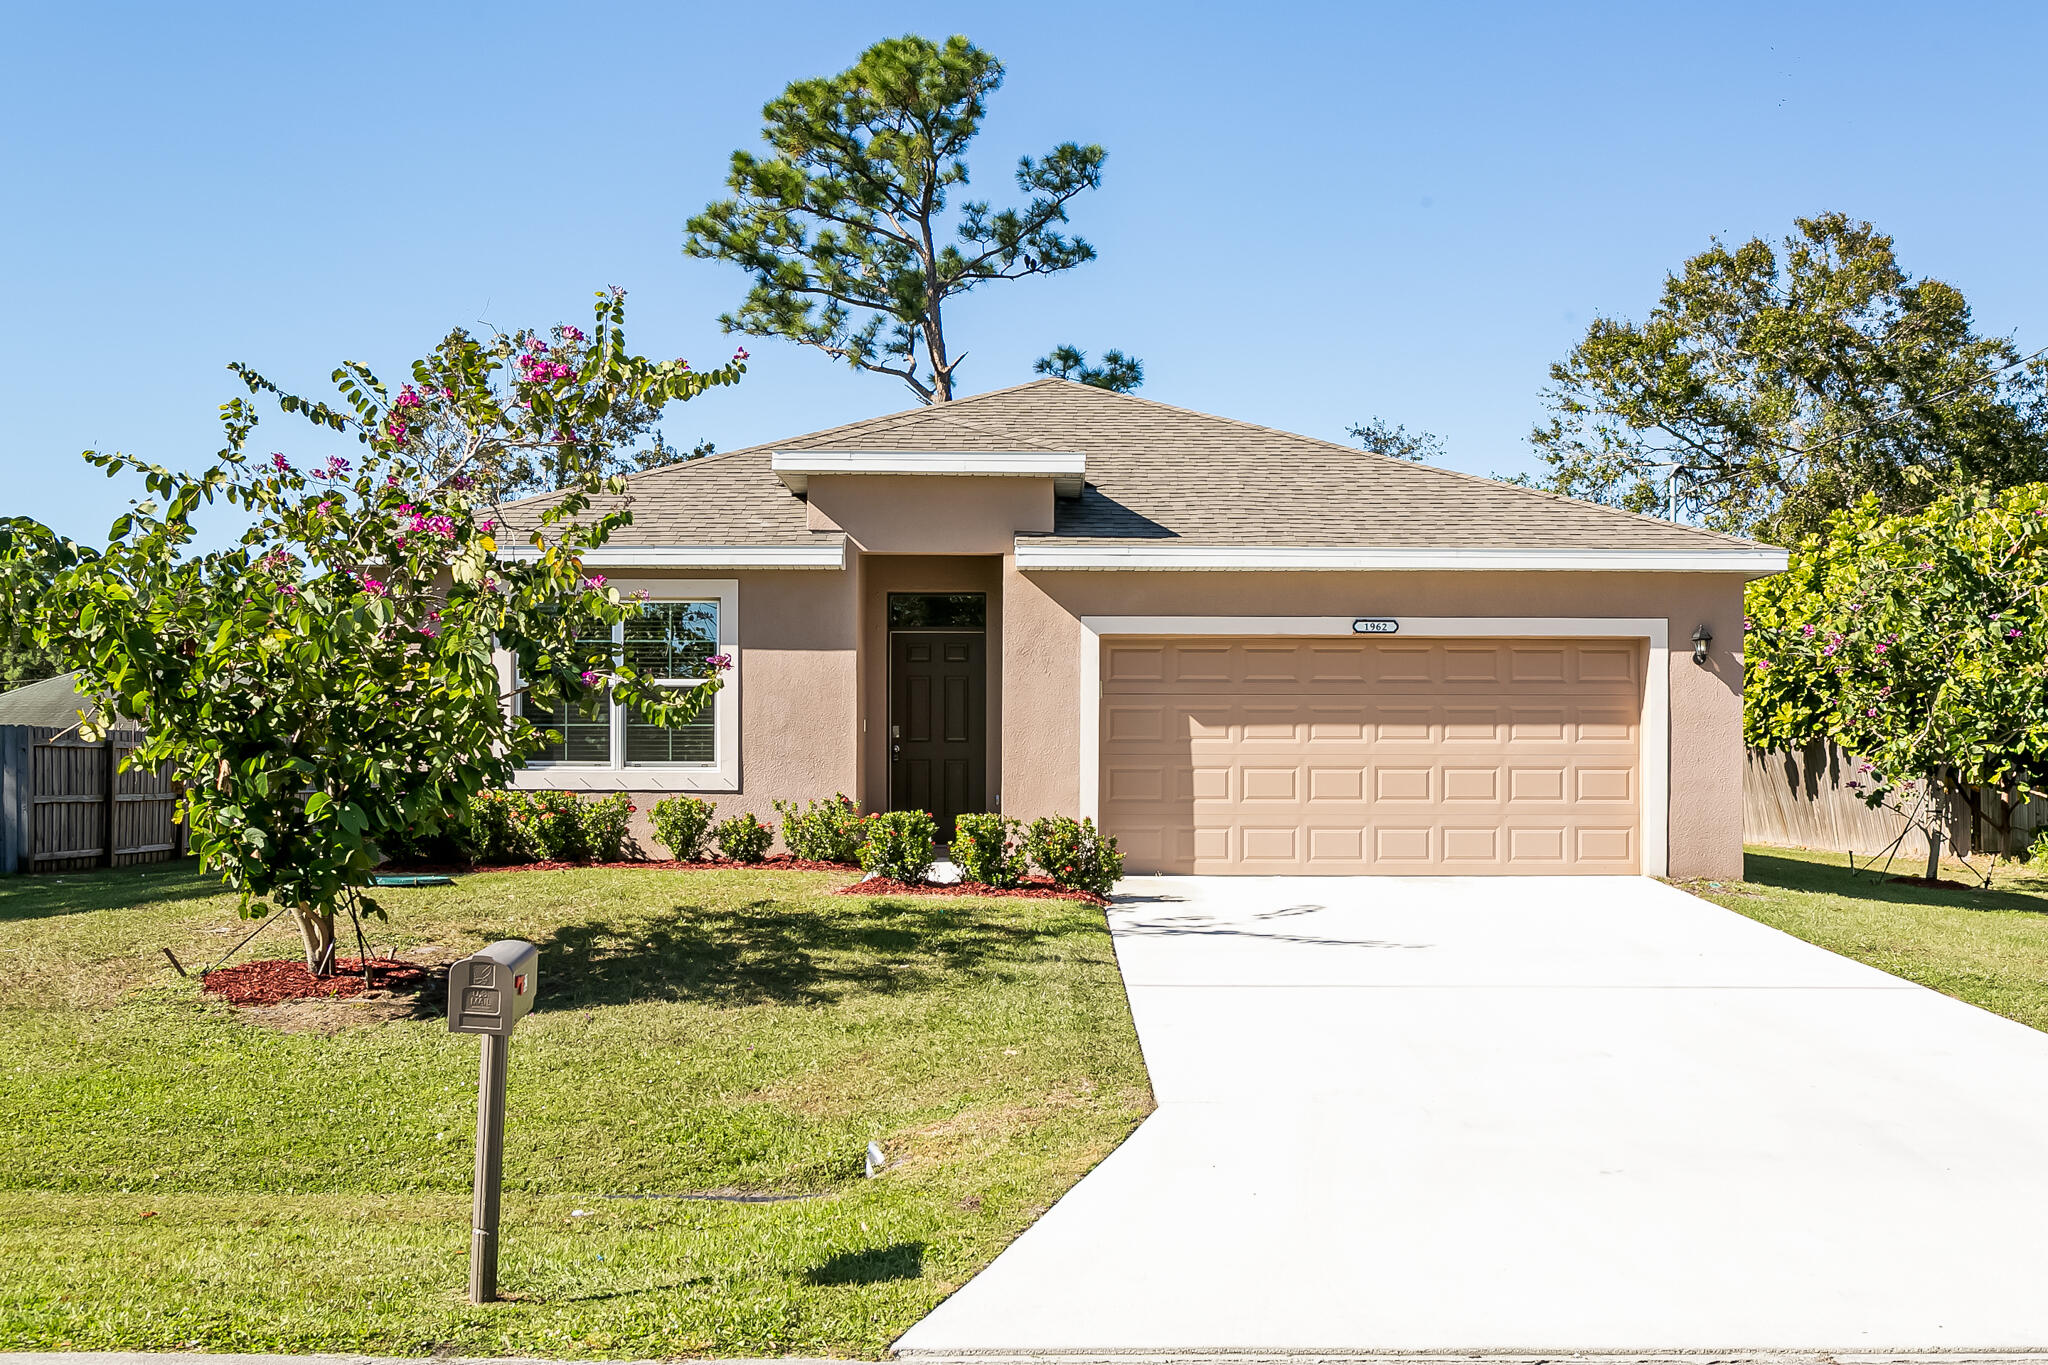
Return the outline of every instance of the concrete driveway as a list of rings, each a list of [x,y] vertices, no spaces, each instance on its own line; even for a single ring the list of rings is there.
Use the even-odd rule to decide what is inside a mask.
[[[985,1352],[1754,1350],[1895,1351],[2048,1348],[2048,1036],[1817,949],[1657,883],[1640,879],[1151,879],[1129,881],[1109,917],[1160,1109],[991,1266],[897,1343],[903,1354]]]

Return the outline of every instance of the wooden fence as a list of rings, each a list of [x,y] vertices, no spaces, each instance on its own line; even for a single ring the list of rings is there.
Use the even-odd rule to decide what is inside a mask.
[[[1868,808],[1848,783],[1858,779],[1858,761],[1830,744],[1795,753],[1750,751],[1744,781],[1745,837],[1748,842],[1816,848],[1867,856],[1886,850],[1902,836],[1898,857],[1908,863],[1926,858],[1926,838],[1896,811]],[[1948,811],[1946,841],[1948,850],[2013,855],[2024,851],[2040,828],[2048,828],[2048,801],[2009,803],[1997,792],[1971,791]]]
[[[184,855],[184,827],[173,820],[178,797],[173,783],[164,773],[122,767],[122,759],[141,741],[138,731],[116,731],[97,741],[80,740],[74,731],[28,726],[0,726],[0,874],[60,872],[161,861]]]

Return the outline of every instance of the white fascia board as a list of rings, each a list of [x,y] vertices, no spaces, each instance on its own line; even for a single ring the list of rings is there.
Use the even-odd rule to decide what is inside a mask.
[[[841,570],[845,567],[844,542],[812,546],[706,545],[639,546],[607,546],[581,551],[580,559],[586,566],[614,568],[788,569]],[[539,552],[528,545],[499,551],[500,559],[537,560]]]
[[[816,475],[860,475],[1002,477],[1053,478],[1056,494],[1063,497],[1079,497],[1085,482],[1086,456],[1078,452],[1010,451],[966,451],[962,452],[797,450],[771,452],[771,470],[794,494],[805,494],[809,478]]]
[[[1197,546],[1050,546],[1018,540],[1015,559],[1019,570],[1227,571],[1515,571],[1732,572],[1757,576],[1784,571],[1788,553],[1777,548],[1680,550],[1418,549],[1309,547]]]

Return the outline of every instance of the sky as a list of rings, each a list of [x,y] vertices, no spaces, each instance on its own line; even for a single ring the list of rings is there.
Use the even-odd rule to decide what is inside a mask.
[[[218,405],[237,393],[231,360],[311,391],[345,358],[397,376],[453,326],[512,328],[586,319],[593,290],[626,287],[633,348],[713,364],[732,352],[716,321],[746,288],[737,268],[681,255],[682,223],[721,193],[731,152],[758,144],[761,105],[794,79],[841,70],[881,36],[964,33],[1007,67],[970,160],[975,194],[1010,202],[1015,159],[1072,139],[1109,150],[1103,187],[1075,202],[1072,223],[1100,258],[1063,276],[988,286],[951,308],[947,334],[967,393],[1029,380],[1032,360],[1060,342],[1137,354],[1147,367],[1142,396],[1330,439],[1375,416],[1442,435],[1450,466],[1481,474],[1527,470],[1547,372],[1597,316],[1642,317],[1667,274],[1711,241],[1783,236],[1795,217],[1839,209],[1892,233],[1905,268],[1961,287],[1984,331],[2048,345],[2048,275],[2041,270],[2048,132],[2037,108],[2048,8],[2037,4],[1508,5],[1103,3],[1089,6],[549,4],[15,4],[0,40],[0,509],[94,541],[138,490],[84,465],[80,450],[111,449],[196,468],[219,446]],[[745,381],[672,409],[663,426],[672,444],[752,445],[914,405],[908,389],[787,343],[759,340]],[[253,444],[317,457],[336,439],[273,415]]]

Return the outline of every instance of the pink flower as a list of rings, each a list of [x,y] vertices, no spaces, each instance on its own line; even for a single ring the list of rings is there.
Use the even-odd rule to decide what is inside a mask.
[[[477,524],[479,531],[487,535],[492,533],[499,524],[495,519],[487,519]]]
[[[575,326],[566,325],[559,329],[561,336],[566,340],[573,342],[581,342],[585,340],[585,334]]]
[[[708,657],[705,664],[714,672],[729,670],[732,666],[732,657],[728,654],[719,654]]]
[[[394,442],[403,442],[407,436],[409,428],[404,422],[393,420],[388,424],[388,438]]]
[[[735,362],[744,361],[750,358],[749,353],[743,345],[736,348],[733,358]]]
[[[471,487],[473,482],[469,475],[458,473],[449,478],[449,485],[458,490],[465,490]]]
[[[1930,571],[1933,567],[1930,561],[1923,561],[1918,565],[1918,569],[1923,572]]]
[[[351,467],[350,461],[343,457],[330,455],[323,466],[321,472],[323,477],[331,479],[339,477],[348,473]]]
[[[583,578],[582,587],[587,590],[593,590],[603,587],[607,580],[605,576],[600,574],[593,574]]]
[[[1816,627],[1810,623],[1802,626],[1802,635],[1806,637],[1812,637],[1816,632]]]
[[[441,633],[441,629],[437,624],[425,623],[418,627],[418,633],[429,638],[435,638]]]
[[[280,594],[287,597],[293,597],[298,595],[299,590],[296,585],[289,582],[284,582],[277,585],[277,589]]]
[[[292,467],[286,457],[280,452],[273,452],[272,461],[274,468],[279,472],[291,472]]]
[[[320,502],[316,508],[316,515],[324,516],[329,514],[336,504],[331,498]]]
[[[1887,644],[1880,643],[1875,648],[1875,653],[1881,655],[1885,653],[1889,647]]]
[[[419,393],[410,385],[405,385],[393,404],[398,409],[422,407],[422,399]]]
[[[1874,717],[1878,715],[1878,708],[1873,706],[1866,709],[1864,714],[1868,717]]]
[[[387,474],[385,482],[386,486],[392,488],[396,488],[400,486],[400,480],[396,474]]]
[[[2022,631],[2017,628],[2009,628],[2006,632],[2007,638],[2017,638],[2022,635]]]
[[[386,591],[386,583],[371,577],[363,576],[360,580],[361,587],[364,592],[373,597],[382,597]]]
[[[594,685],[598,682],[599,675],[592,671],[584,671],[581,675],[582,682],[587,685]]]

